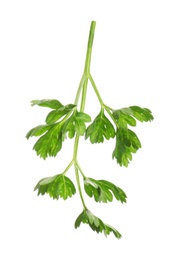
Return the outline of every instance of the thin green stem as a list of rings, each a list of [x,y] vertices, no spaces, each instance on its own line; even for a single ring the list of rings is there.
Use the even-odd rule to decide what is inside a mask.
[[[86,79],[83,85],[82,93],[82,97],[80,109],[80,112],[84,112],[85,105],[86,99],[87,89],[88,79]]]
[[[73,165],[74,161],[72,160],[68,165],[64,171],[63,174],[65,175],[72,165]]]
[[[104,104],[104,107],[112,111],[113,109],[108,106]]]
[[[97,87],[91,74],[89,75],[89,79],[95,92],[100,103],[102,110],[101,109],[102,113],[105,107],[105,109],[113,121],[117,127],[118,127],[117,123],[113,117],[111,111],[112,109],[104,104],[104,103],[101,97]]]
[[[76,96],[74,103],[75,104],[76,104],[77,106],[78,102],[82,88],[83,88],[83,92],[84,90],[85,94],[87,90],[88,75],[90,74],[90,70],[91,58],[92,50],[94,35],[95,31],[96,23],[95,21],[92,21],[91,24],[89,35],[87,48],[85,64],[84,68],[84,72],[80,82],[79,85]],[[83,103],[85,99],[85,95],[82,96],[84,97],[83,101]],[[84,108],[84,104],[82,105]]]
[[[79,193],[83,206],[84,210],[87,210],[87,205],[86,207],[85,202],[83,196],[81,187],[80,182],[78,169],[77,156],[78,149],[79,139],[79,135],[77,134],[75,138],[74,148],[73,159],[72,161],[74,162],[75,172],[77,185]]]
[[[62,119],[62,121],[58,123],[60,124],[64,124],[65,121],[69,118],[72,113],[72,111],[73,113],[76,108],[77,107],[75,107]]]
[[[80,166],[78,162],[76,164],[80,172],[85,179],[86,177]]]
[[[103,105],[104,104],[99,92],[93,78],[91,74],[89,75],[89,79],[96,94],[99,101],[102,107]]]
[[[89,34],[87,49],[86,58],[85,62],[84,73],[80,82],[75,100],[75,104],[77,104],[80,96],[81,91],[82,89],[82,96],[81,101],[80,112],[84,112],[85,104],[86,100],[87,88],[88,80],[90,72],[90,68],[92,49],[96,22],[94,21],[92,21]],[[87,210],[82,193],[79,176],[79,171],[78,173],[79,167],[78,169],[79,166],[77,162],[77,157],[79,141],[80,136],[77,134],[76,133],[75,139],[73,157],[73,161],[75,165],[75,172],[77,184],[80,196],[84,209],[85,210]]]
[[[84,200],[82,193],[80,182],[78,170],[77,165],[75,165],[75,172],[77,184],[79,192],[80,197],[83,205],[84,210],[87,210],[87,207]]]
[[[86,207],[82,192],[80,182],[78,169],[77,156],[78,149],[79,139],[79,135],[77,134],[75,138],[74,151],[73,158],[75,170],[75,172],[77,184],[78,189],[79,193],[83,206],[84,210],[87,210],[87,205]]]
[[[92,50],[94,35],[95,31],[96,23],[97,22],[93,21],[91,23],[89,35],[87,49],[86,58],[84,70],[88,75],[90,72],[90,68],[91,58]]]
[[[113,121],[117,128],[118,128],[118,124],[117,123],[112,115],[112,113],[111,113],[109,108],[107,106],[103,106],[105,107],[105,109]]]
[[[74,104],[77,105],[78,103],[81,92],[84,82],[86,78],[86,77],[85,73],[84,73],[79,84],[79,85],[75,99]]]
[[[101,110],[100,113],[102,117],[104,113],[104,106],[101,106]]]
[[[76,134],[74,145],[73,159],[73,160],[76,164],[77,158],[78,147],[79,141],[79,136],[80,135]]]

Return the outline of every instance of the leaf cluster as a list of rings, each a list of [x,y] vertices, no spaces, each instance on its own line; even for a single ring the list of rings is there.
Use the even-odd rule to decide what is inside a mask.
[[[142,108],[137,106],[130,106],[132,107],[123,108],[116,110],[106,108],[111,118],[116,126],[116,131],[110,120],[106,117],[104,113],[104,109],[101,109],[100,113],[97,116],[93,121],[87,128],[85,138],[89,138],[92,144],[97,143],[103,143],[105,139],[110,140],[108,139],[116,137],[116,142],[114,150],[111,157],[116,158],[118,164],[121,166],[123,165],[127,167],[129,163],[132,159],[132,154],[136,152],[141,147],[141,143],[137,135],[128,127],[135,127],[137,123],[136,119],[141,122],[147,122],[153,120],[152,114],[150,110],[146,108]]]
[[[141,148],[141,143],[138,137],[129,127],[135,127],[137,123],[136,119],[141,122],[147,122],[154,119],[150,110],[146,108],[142,108],[138,106],[132,106],[115,110],[111,109],[108,111],[112,120],[112,122],[107,118],[104,112],[104,108],[102,108],[100,112],[90,125],[87,128],[85,124],[91,122],[91,118],[87,113],[77,111],[76,105],[72,104],[69,104],[65,106],[59,101],[55,99],[45,99],[41,100],[32,100],[32,106],[36,105],[53,109],[47,116],[45,120],[46,124],[37,126],[31,129],[26,135],[27,139],[33,136],[41,136],[37,141],[33,147],[36,152],[41,158],[45,159],[50,156],[54,156],[55,157],[62,147],[63,142],[67,137],[72,138],[77,134],[81,136],[85,135],[85,139],[89,138],[91,143],[103,143],[105,139],[116,138],[115,147],[111,156],[116,159],[117,163],[121,166],[123,165],[127,167],[132,158],[132,154],[137,152],[138,149]],[[113,123],[116,125],[116,131],[113,124]]]
[[[138,106],[130,106],[132,107],[117,109],[119,110],[113,110],[112,115],[116,122],[118,126],[123,128],[127,128],[128,125],[133,126],[133,127],[136,126],[136,120],[140,121],[141,122],[146,122],[151,121],[154,119],[152,114],[150,110],[146,108],[142,108]]]
[[[46,124],[37,126],[33,128],[27,133],[26,138],[28,139],[33,136],[41,136],[37,141],[33,147],[36,152],[41,158],[45,159],[50,156],[55,157],[60,150],[61,150],[63,141],[65,140],[68,135],[69,139],[74,137],[76,133],[82,136],[86,132],[86,127],[85,123],[91,121],[90,116],[82,112],[78,112],[75,105],[71,104],[64,106],[58,100],[54,99],[48,100],[50,99],[44,99],[42,100],[33,100],[31,105],[38,105],[44,107],[48,107],[53,109],[47,116],[45,120]]]
[[[116,143],[115,148],[113,152],[113,158],[116,158],[118,164],[121,166],[123,165],[127,167],[129,163],[132,159],[132,153],[136,153],[136,152],[140,147],[141,149],[141,143],[139,139],[135,133],[131,130],[129,129],[119,128],[121,129],[117,129],[116,138]]]
[[[115,137],[115,130],[113,125],[105,115],[104,112],[104,110],[101,110],[101,111],[94,120],[88,127],[86,131],[86,134],[85,139],[90,138],[90,141],[92,144],[97,143],[103,143],[105,137],[108,140]]]
[[[84,182],[84,189],[87,195],[92,198],[97,202],[102,202],[104,203],[111,202],[115,199],[122,203],[126,203],[127,196],[121,188],[112,183],[105,180],[97,180],[85,176],[82,171],[77,159],[79,136],[83,136],[93,144],[98,143],[102,143],[106,140],[115,139],[115,146],[112,155],[120,166],[127,166],[132,159],[132,154],[137,152],[138,149],[141,148],[141,142],[135,133],[129,127],[136,127],[137,121],[144,122],[152,121],[153,117],[150,109],[133,106],[114,110],[104,104],[92,76],[90,72],[90,66],[92,47],[96,22],[92,21],[90,29],[86,59],[84,70],[77,92],[74,104],[63,105],[58,99],[49,99],[35,100],[31,101],[32,106],[36,106],[45,107],[51,109],[45,119],[45,124],[39,125],[33,128],[27,133],[26,138],[34,137],[38,138],[33,147],[37,155],[44,159],[51,156],[55,157],[62,148],[65,139],[75,137],[73,157],[66,169],[60,174],[42,179],[37,184],[34,190],[37,190],[38,195],[48,194],[52,198],[57,200],[61,198],[65,200],[71,197],[76,193],[76,189],[72,181],[65,175],[73,164],[75,168],[76,180],[81,201],[83,205],[83,211],[77,218],[75,222],[75,228],[77,228],[83,223],[88,225],[94,231],[98,233],[103,233],[107,236],[112,232],[117,239],[121,238],[121,234],[114,228],[106,224],[99,218],[91,213],[88,209],[85,203],[82,192],[80,182],[79,172],[82,174]],[[88,81],[90,81],[100,103],[101,108],[100,112],[91,123],[91,116],[83,112],[85,105]],[[80,113],[77,109],[81,93]],[[105,113],[110,117],[108,118]]]
[[[40,180],[37,184],[34,190],[38,190],[38,195],[42,194],[40,195],[48,194],[51,198],[56,199],[63,198],[65,201],[68,197],[72,197],[76,192],[76,189],[72,181],[67,177],[63,174],[59,174],[54,176],[45,178]]]
[[[133,131],[128,128],[128,125],[134,127],[135,127],[137,122],[135,121],[137,120],[141,122],[147,122],[153,120],[153,117],[150,110],[146,108],[142,108],[137,106],[131,106],[131,107],[119,109],[117,110],[113,110],[112,115],[115,121],[117,126],[116,137],[116,141],[115,148],[113,152],[113,158],[116,158],[118,164],[121,166],[123,165],[127,167],[129,163],[132,159],[132,154],[137,152],[136,151],[140,148],[141,148],[141,143],[137,135]]]
[[[75,222],[75,228],[77,228],[79,227],[81,223],[88,224],[92,230],[97,232],[98,233],[102,233],[102,231],[105,235],[106,236],[110,234],[112,232],[115,236],[117,239],[121,238],[121,235],[117,230],[110,226],[104,223],[103,222],[102,220],[94,215],[88,210],[83,210],[83,211],[77,218]]]
[[[97,180],[90,178],[85,178],[84,181],[84,187],[85,191],[89,197],[94,197],[95,201],[98,202],[105,202],[103,203],[112,202],[113,200],[113,195],[114,197],[114,198],[122,203],[125,202],[127,197],[125,193],[121,188],[117,186],[112,183],[105,180]]]

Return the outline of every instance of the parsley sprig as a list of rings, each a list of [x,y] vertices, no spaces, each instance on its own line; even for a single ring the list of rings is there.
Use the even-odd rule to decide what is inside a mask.
[[[106,140],[115,139],[115,147],[112,153],[112,157],[116,159],[117,163],[121,166],[127,167],[132,159],[132,154],[136,153],[139,148],[141,148],[141,143],[137,135],[131,129],[136,126],[137,121],[144,122],[153,121],[153,116],[151,112],[148,108],[142,108],[138,106],[133,106],[117,109],[112,109],[104,103],[93,78],[90,71],[91,56],[96,23],[95,21],[92,21],[90,29],[84,71],[82,75],[75,99],[73,104],[64,105],[56,99],[51,99],[35,100],[31,101],[31,105],[36,106],[45,107],[51,109],[45,119],[45,124],[39,125],[31,129],[26,136],[28,140],[31,137],[37,137],[38,139],[33,147],[37,155],[44,159],[56,156],[62,148],[63,143],[67,138],[74,139],[74,147],[72,159],[63,172],[54,176],[41,179],[37,184],[34,190],[38,190],[38,195],[48,194],[51,198],[56,199],[61,198],[65,200],[76,194],[76,188],[74,184],[66,175],[71,166],[74,166],[77,186],[80,197],[83,207],[83,211],[77,218],[75,222],[75,228],[79,227],[81,223],[85,223],[94,231],[98,233],[104,233],[106,236],[113,233],[117,239],[122,235],[115,229],[90,212],[85,202],[81,186],[80,174],[82,176],[85,194],[97,202],[107,203],[112,202],[114,198],[122,203],[126,203],[127,196],[121,188],[106,180],[97,180],[86,176],[82,170],[77,158],[80,137],[82,136],[86,139],[89,139],[92,144],[102,143]],[[97,116],[92,120],[90,116],[84,112],[87,92],[88,82],[90,82],[99,101],[100,105],[100,110]]]

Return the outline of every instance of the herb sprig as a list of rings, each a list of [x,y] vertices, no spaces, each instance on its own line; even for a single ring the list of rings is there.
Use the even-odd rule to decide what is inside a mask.
[[[94,231],[98,233],[102,232],[106,235],[113,233],[117,239],[122,235],[114,228],[105,223],[91,212],[86,205],[83,196],[79,174],[82,175],[85,194],[97,202],[107,203],[112,202],[114,198],[122,203],[126,203],[127,196],[121,188],[110,182],[105,180],[96,180],[85,175],[82,170],[77,158],[79,141],[82,135],[85,139],[89,139],[92,144],[98,143],[102,143],[106,140],[115,139],[115,147],[112,153],[112,157],[116,159],[117,163],[121,166],[127,167],[132,159],[132,154],[136,153],[139,148],[141,148],[141,143],[137,135],[129,128],[136,126],[137,120],[141,122],[146,122],[154,120],[151,111],[147,108],[142,108],[138,106],[132,106],[124,108],[116,109],[111,108],[104,103],[93,78],[90,71],[91,56],[96,23],[92,20],[90,29],[84,71],[79,85],[74,103],[65,105],[56,99],[51,99],[35,100],[31,101],[32,106],[37,106],[49,108],[51,110],[46,117],[44,125],[39,125],[31,129],[26,135],[27,139],[34,136],[39,138],[33,147],[37,155],[44,159],[56,156],[62,148],[62,144],[67,138],[74,139],[74,147],[72,159],[63,172],[54,176],[45,178],[38,182],[34,190],[38,190],[38,195],[48,194],[51,198],[56,199],[63,198],[64,200],[75,195],[76,191],[75,185],[66,175],[71,166],[74,166],[77,186],[80,197],[83,207],[83,211],[77,218],[75,222],[75,228],[79,227],[81,223],[85,223]],[[89,80],[100,103],[100,110],[97,116],[92,120],[90,116],[84,112],[85,106],[88,82]],[[81,95],[81,102],[79,105],[79,99]]]

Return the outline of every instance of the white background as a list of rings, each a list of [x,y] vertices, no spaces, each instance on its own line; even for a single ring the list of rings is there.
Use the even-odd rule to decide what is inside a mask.
[[[0,1],[0,85],[1,97],[0,102],[1,110],[0,144],[1,162],[0,167],[1,181],[0,196],[1,200],[0,227],[1,245],[0,258],[5,260],[14,259],[25,260],[34,259],[116,259],[172,259],[183,260],[184,226],[183,156],[184,138],[183,116],[184,54],[184,10],[183,1],[156,0],[152,1],[101,1],[74,0],[62,1],[7,1]],[[46,196],[37,196],[33,189],[36,184],[41,178],[57,174],[63,171],[72,156],[73,141],[66,141],[62,150],[56,158],[50,158],[45,161],[37,157],[32,149],[35,139],[26,140],[25,135],[30,128],[43,123],[49,109],[29,106],[31,99],[56,98],[65,104],[73,102],[78,84],[83,71],[89,27],[92,20],[97,21],[92,58],[91,71],[105,103],[114,108],[119,108],[134,105],[151,108],[155,118],[152,123],[139,123],[135,130],[141,140],[143,148],[138,151],[128,169],[119,167],[111,157],[114,141],[107,141],[102,145],[92,145],[87,141],[81,141],[79,148],[79,160],[87,176],[111,181],[123,188],[129,198],[127,204],[123,205],[115,201],[108,204],[97,204],[91,199],[85,196],[86,202],[93,213],[122,232],[122,237],[119,241],[111,234],[107,239],[103,234],[97,235],[86,225],[81,225],[80,229],[74,230],[74,221],[81,212],[82,208],[78,193],[72,199],[55,201]],[[89,86],[86,111],[94,117],[100,109],[94,94]],[[73,169],[67,175],[75,182]]]

